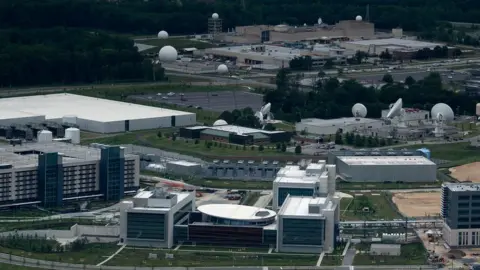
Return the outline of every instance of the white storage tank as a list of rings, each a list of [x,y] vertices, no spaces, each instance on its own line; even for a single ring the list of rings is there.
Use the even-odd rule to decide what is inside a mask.
[[[80,130],[77,128],[67,128],[65,131],[65,138],[70,140],[72,144],[80,144]]]
[[[480,116],[480,103],[477,103],[476,106],[476,115],[479,116]]]
[[[48,143],[52,142],[53,138],[53,135],[51,131],[45,130],[41,130],[43,131],[39,131],[38,134],[37,138],[38,142],[43,143]]]
[[[65,115],[67,116],[63,116],[62,121],[62,123],[75,124],[77,124],[77,116],[73,115]]]

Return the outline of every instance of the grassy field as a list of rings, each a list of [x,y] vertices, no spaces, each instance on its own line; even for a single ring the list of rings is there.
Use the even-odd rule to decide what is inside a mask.
[[[380,220],[382,219],[389,220],[400,218],[402,218],[394,209],[389,201],[390,199],[388,194],[382,193],[363,193],[363,196],[355,196],[352,202],[346,210],[342,211],[341,220]],[[368,211],[364,211],[363,212],[364,208],[368,208]]]
[[[383,190],[396,189],[407,189],[430,188],[437,188],[441,186],[442,182],[439,181],[431,183],[372,183],[364,182],[360,183],[346,182],[337,182],[337,186],[336,186],[338,190],[360,190],[379,189]]]
[[[169,38],[167,39],[158,39],[140,40],[136,42],[139,43],[153,46],[162,47],[168,45],[175,47],[177,50],[187,48],[191,48],[193,47],[198,49],[202,49],[214,47],[216,46],[208,42],[203,42],[203,41],[181,38]]]
[[[268,252],[268,248],[251,247],[246,248],[234,247],[216,246],[198,245],[193,246],[191,245],[183,245],[178,249],[180,250],[184,250],[205,251],[217,251],[222,252],[220,251],[231,252],[251,252],[266,253]]]
[[[65,230],[69,230],[71,226],[76,224],[83,225],[101,225],[99,226],[105,225],[105,223],[99,222],[95,223],[91,220],[81,219],[57,219],[55,220],[33,221],[25,222],[20,220],[17,222],[4,222],[0,223],[0,232],[10,231],[17,230],[33,230],[50,229]]]
[[[439,144],[424,144],[416,145],[413,147],[408,147],[411,149],[418,149],[424,147],[430,149],[432,158],[452,161],[452,163],[457,163],[462,164],[472,162],[475,160],[480,160],[480,152],[478,149],[471,147],[468,142],[459,142],[461,143]]]
[[[378,256],[366,254],[357,254],[354,259],[353,265],[423,265],[427,264],[427,252],[424,247],[422,243],[413,243],[409,244],[402,245],[401,250],[401,256]],[[370,247],[366,245],[362,245],[356,248],[367,252]]]
[[[118,144],[133,144],[142,145],[182,154],[200,157],[217,156],[267,156],[272,157],[280,155],[295,155],[292,153],[285,152],[285,153],[277,151],[275,147],[267,148],[260,152],[257,147],[250,146],[246,147],[230,144],[213,142],[212,146],[208,147],[204,141],[198,140],[198,144],[195,144],[196,140],[179,138],[174,141],[165,135],[172,133],[172,129],[160,129],[158,130],[151,130],[127,133],[111,136],[83,140],[83,143],[87,144],[95,142],[97,143],[117,145]],[[158,132],[162,132],[162,137],[158,137]]]
[[[337,266],[342,265],[343,256],[339,255],[325,255],[322,260],[321,265],[322,266]]]
[[[15,265],[0,263],[0,269],[3,270],[44,270],[44,268],[29,267],[25,266]]]
[[[119,247],[114,244],[88,244],[84,250],[74,252],[52,253],[28,252],[21,250],[5,248],[6,247],[0,247],[0,252],[35,259],[68,263],[79,264],[96,264],[104,260],[108,256],[114,253]]]
[[[228,266],[311,266],[315,265],[318,259],[318,255],[306,255],[266,254],[262,255],[255,253],[214,252],[201,251],[197,252],[185,251],[174,251],[139,249],[126,248],[106,264],[108,265],[146,267],[161,266],[173,266],[193,267],[210,266],[215,267]],[[149,259],[149,254],[156,254],[158,259]],[[166,259],[167,254],[171,254],[172,259]]]
[[[31,208],[33,209],[10,209],[7,211],[0,211],[0,217],[5,218],[26,217],[24,218],[38,217],[42,217],[51,215],[52,214],[48,212],[35,209]]]

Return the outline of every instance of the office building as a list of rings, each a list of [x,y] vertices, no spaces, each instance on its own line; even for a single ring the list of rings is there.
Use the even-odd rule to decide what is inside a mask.
[[[281,208],[278,213],[277,222],[277,252],[287,252],[310,253],[332,252],[335,247],[336,240],[339,235],[339,206],[340,198],[330,195],[323,197],[318,197],[314,196],[302,197],[288,195]]]
[[[155,189],[150,191],[143,191],[139,193],[131,200],[122,202],[120,208],[120,243],[138,246],[149,246],[171,248],[174,246],[174,225],[188,220],[190,214],[195,208],[195,192],[168,192],[162,189]]]
[[[61,124],[67,122],[75,125],[82,130],[100,133],[112,133],[159,128],[178,127],[193,125],[196,123],[196,114],[188,112],[178,111],[123,102],[65,93],[66,94],[58,94],[5,98],[0,100],[0,124],[5,125],[12,123],[23,124],[32,123],[40,123],[46,121],[55,122]]]
[[[445,46],[444,44],[427,42],[409,39],[393,38],[384,38],[382,39],[371,39],[350,41],[342,43],[342,47],[352,50],[356,51],[360,51],[378,55],[383,52],[388,50],[390,53],[401,52],[415,52],[415,53],[419,50],[426,48],[433,49],[438,46],[439,47]]]
[[[56,207],[72,201],[87,199],[101,199],[111,201],[116,201],[122,199],[124,194],[135,193],[139,186],[139,157],[135,155],[124,154],[123,148],[116,146],[101,146],[97,148],[93,148],[57,142],[49,142],[47,143],[36,143],[13,146],[6,146],[0,150],[0,187],[2,191],[0,198],[0,207],[6,207],[36,204],[45,207]]]
[[[273,197],[272,206],[273,210],[279,210],[288,196],[303,196],[312,197],[315,193],[319,196],[325,196],[335,193],[335,179],[336,181],[335,165],[326,165],[324,160],[317,163],[311,163],[306,166],[287,166],[279,170],[273,184]]]
[[[443,233],[443,238],[450,247],[480,246],[480,184],[470,183],[460,184],[454,183],[442,184],[442,198],[441,215],[444,220]]]
[[[320,135],[333,135],[339,132],[345,133],[348,132],[360,132],[374,136],[376,132],[384,126],[384,122],[382,120],[365,118],[345,117],[346,118],[328,119],[322,119],[312,118],[302,119],[301,122],[296,123],[295,126],[297,132],[305,132],[309,134]]]
[[[336,162],[337,174],[342,180],[350,182],[390,182],[394,183],[409,182],[436,182],[437,173],[437,165],[430,160],[422,156],[340,156],[336,158]]]
[[[281,142],[289,142],[292,136],[291,132],[281,131],[266,131],[268,130],[250,128],[232,125],[220,125],[218,126],[199,126],[180,128],[180,136],[186,138],[197,139],[242,145],[257,145]]]

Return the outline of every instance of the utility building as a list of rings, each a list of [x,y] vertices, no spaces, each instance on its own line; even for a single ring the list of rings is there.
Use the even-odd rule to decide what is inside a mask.
[[[436,182],[436,171],[437,167],[435,163],[422,156],[336,156],[336,165],[338,176],[345,181],[354,182]]]

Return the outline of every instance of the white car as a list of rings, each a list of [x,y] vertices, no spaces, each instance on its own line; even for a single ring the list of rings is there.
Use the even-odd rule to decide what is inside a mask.
[[[157,93],[157,96],[162,96],[162,93]]]
[[[176,94],[174,92],[170,92],[166,95],[170,96],[174,96]]]
[[[169,98],[165,96],[162,97],[163,100],[167,100]]]

